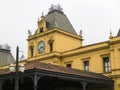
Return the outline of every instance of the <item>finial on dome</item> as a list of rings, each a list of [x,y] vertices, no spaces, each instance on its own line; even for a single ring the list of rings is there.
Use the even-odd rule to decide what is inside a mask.
[[[80,36],[82,36],[82,30],[80,30],[79,35]]]
[[[39,22],[39,18],[38,16],[38,20]]]
[[[56,10],[57,11],[62,12],[63,13],[62,9],[60,5],[61,4],[55,5],[52,4],[50,8],[49,9],[49,13]]]
[[[110,32],[109,40],[110,39],[112,39],[113,38],[111,29]]]
[[[44,12],[42,10],[42,16],[44,16]]]
[[[32,34],[30,30],[28,30],[28,36],[31,36]]]
[[[45,20],[45,19],[43,11],[42,12],[41,20]]]

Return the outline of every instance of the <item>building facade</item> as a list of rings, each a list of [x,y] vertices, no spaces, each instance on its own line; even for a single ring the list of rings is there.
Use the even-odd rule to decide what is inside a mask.
[[[113,37],[111,33],[108,41],[101,42],[89,45],[83,46],[82,42],[83,40],[81,31],[80,35],[77,35],[73,27],[67,17],[62,10],[62,9],[59,5],[57,6],[52,5],[49,10],[48,14],[46,16],[42,15],[40,20],[38,20],[38,27],[33,36],[29,30],[28,43],[28,62],[34,61],[38,61],[46,63],[54,64],[55,65],[73,68],[87,71],[88,72],[93,72],[102,74],[111,78],[115,81],[114,84],[114,90],[120,90],[120,30],[117,35],[118,36]]]
[[[24,74],[19,73],[19,85],[18,85],[20,90],[74,90],[120,90],[120,36],[120,29],[118,33],[114,38],[111,33],[108,41],[101,42],[89,45],[84,46],[83,44],[82,31],[78,36],[77,34],[69,20],[62,10],[62,8],[58,5],[53,5],[49,8],[49,12],[45,17],[42,13],[42,15],[40,19],[38,19],[38,27],[34,34],[33,35],[29,29],[28,33],[29,35],[27,41],[28,39],[28,56],[27,60],[21,62],[21,63],[25,63],[25,69],[26,67]],[[16,76],[15,72],[10,73],[8,64],[6,67],[6,65],[0,67],[0,90],[14,90],[15,85],[14,81],[15,81]],[[6,86],[10,86],[11,87],[6,87]],[[15,62],[10,62],[13,63]]]

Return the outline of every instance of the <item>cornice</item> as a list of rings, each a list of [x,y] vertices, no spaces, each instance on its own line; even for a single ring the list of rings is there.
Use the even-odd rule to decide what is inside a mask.
[[[58,32],[65,35],[75,38],[80,40],[84,40],[82,38],[82,36],[77,36],[79,35],[72,34],[61,29],[55,28],[57,29],[57,33]]]
[[[28,37],[27,41],[28,39],[28,41],[32,39],[34,39],[38,37],[40,37],[53,33],[58,32],[64,35],[68,36],[81,40],[83,40],[81,36],[75,35],[70,33],[58,28],[54,28],[54,29],[49,30],[42,32],[42,33],[29,36]]]
[[[107,49],[109,49],[109,47],[106,43],[106,45],[95,47],[96,46],[92,47],[93,46],[82,47],[74,50],[63,52],[61,54],[62,58],[70,56],[73,56],[83,54],[97,51]]]
[[[60,58],[60,53],[58,52],[55,52],[51,53],[47,53],[36,56],[28,58],[28,61],[35,61],[33,60],[37,61],[35,60],[41,60],[39,61],[44,60],[54,58]]]
[[[105,53],[107,54],[102,54],[99,56],[103,57],[110,56],[110,53]]]
[[[88,50],[82,51],[72,52],[74,53],[70,52],[69,54],[62,54],[62,58],[65,58],[66,57],[78,55],[88,53],[101,50],[102,49],[107,49],[109,47],[100,47],[102,48],[97,48]]]
[[[109,45],[113,45],[119,43],[120,43],[120,37],[115,37],[111,39],[109,43]]]
[[[116,75],[108,75],[112,78],[120,78],[120,74]]]
[[[86,61],[86,60],[90,60],[91,58],[92,57],[88,57],[84,58],[81,58],[81,60]]]
[[[27,37],[29,38],[27,39],[28,41],[32,39],[33,39],[47,35],[55,32],[52,28],[51,30],[48,30],[38,34],[35,34]]]
[[[77,50],[87,48],[91,48],[95,47],[95,49],[98,45],[99,47],[102,46],[104,47],[105,46],[109,47],[108,42],[109,41],[103,41],[105,42],[101,42],[93,44],[83,46],[70,50],[62,52],[63,53],[65,53]]]
[[[111,69],[111,71],[120,71],[120,68],[116,68],[118,69]]]

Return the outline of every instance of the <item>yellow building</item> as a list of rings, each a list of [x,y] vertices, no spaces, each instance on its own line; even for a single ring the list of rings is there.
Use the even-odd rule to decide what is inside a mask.
[[[113,37],[111,33],[108,41],[106,41],[89,45],[83,46],[82,43],[83,40],[81,31],[80,35],[77,35],[74,29],[69,21],[67,17],[62,10],[63,9],[59,6],[56,6],[52,5],[47,15],[46,16],[42,15],[40,20],[38,20],[38,27],[33,36],[29,30],[28,43],[28,62],[34,61],[38,61],[46,63],[48,63],[61,66],[69,67],[78,69],[83,70],[90,72],[100,73],[107,76],[112,78],[115,82],[114,83],[114,90],[120,90],[120,31],[119,31],[117,36]]]
[[[13,90],[19,87],[20,89],[18,90],[73,90],[120,90],[120,36],[120,29],[117,35],[114,38],[110,32],[109,40],[107,41],[97,43],[89,45],[83,46],[82,30],[78,36],[74,29],[67,17],[62,10],[62,8],[58,5],[52,5],[49,10],[48,14],[46,16],[42,15],[40,19],[38,21],[38,27],[34,34],[31,33],[31,31],[28,31],[29,36],[28,37],[28,56],[27,60],[21,62],[21,63],[25,63],[25,72],[23,73],[18,72],[19,76],[14,72],[11,73],[8,68],[8,66],[4,66],[0,67],[0,90]],[[12,70],[15,65],[13,63]],[[16,84],[17,81],[17,86]]]

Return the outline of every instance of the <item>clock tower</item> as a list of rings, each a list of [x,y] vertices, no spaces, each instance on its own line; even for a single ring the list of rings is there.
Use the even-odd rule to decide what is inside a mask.
[[[61,53],[71,50],[72,50],[78,47],[82,46],[82,36],[78,35],[77,34],[71,24],[67,17],[62,10],[63,9],[59,6],[61,5],[52,5],[49,9],[49,11],[47,15],[46,16],[42,15],[40,20],[38,20],[38,27],[33,36],[29,30],[28,43],[28,61],[31,61],[38,60],[42,62],[52,63],[56,62],[54,63],[60,64],[61,59],[62,55]]]

